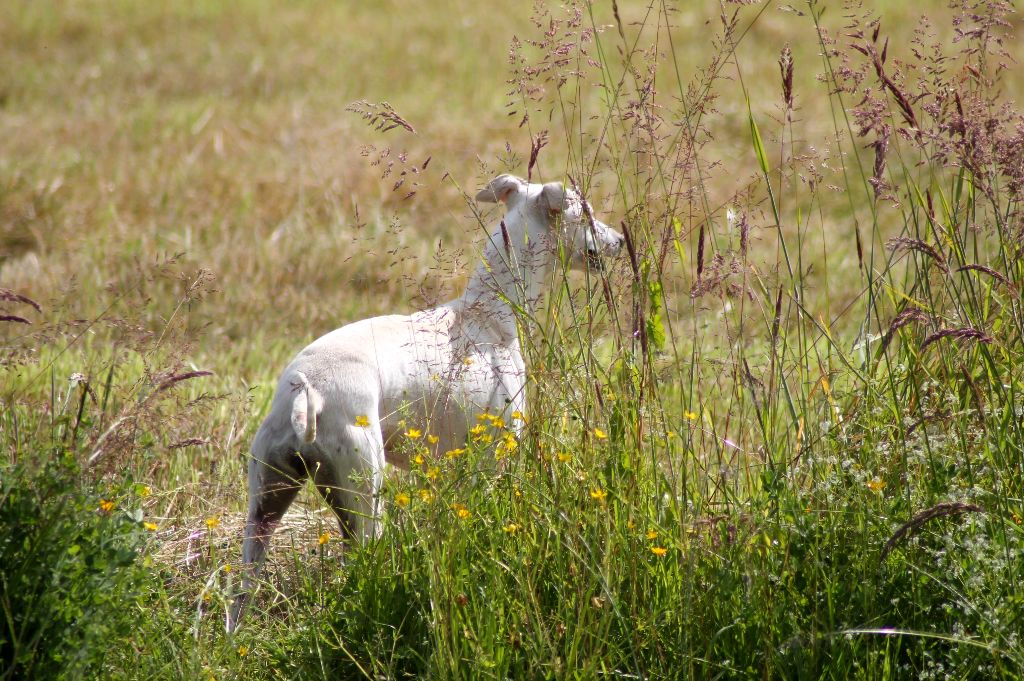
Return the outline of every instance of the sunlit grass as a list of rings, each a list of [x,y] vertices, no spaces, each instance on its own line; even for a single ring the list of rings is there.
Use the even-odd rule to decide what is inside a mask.
[[[864,678],[1017,678],[1024,669],[1022,351],[1019,148],[970,96],[999,91],[1004,102],[1022,90],[1012,68],[990,86],[996,64],[959,51],[978,37],[954,42],[949,7],[884,6],[877,41],[869,18],[850,18],[837,4],[631,4],[526,11],[460,2],[453,6],[308,3],[287,8],[250,0],[236,4],[30,3],[0,13],[0,161],[0,311],[5,319],[0,436],[10,463],[0,468],[0,561],[20,582],[3,581],[0,679],[29,674],[89,678]],[[467,196],[499,170],[526,173],[532,144],[539,152],[534,177],[578,182],[604,220],[629,232],[630,250],[606,272],[558,273],[546,307],[521,325],[530,378],[527,414],[483,415],[463,446],[436,452],[437,434],[411,423],[399,444],[411,465],[386,479],[384,536],[362,547],[343,546],[330,513],[307,492],[275,538],[269,569],[238,635],[223,634],[224,611],[237,586],[248,445],[287,358],[311,338],[356,318],[426,306],[456,293],[493,213],[478,216]],[[901,109],[901,93],[912,92],[914,14],[927,9],[956,78]],[[346,107],[355,100],[388,101],[417,131],[376,132]],[[865,52],[884,49],[885,86]],[[930,113],[935,96],[955,90],[960,98]],[[49,579],[44,601],[18,599]]]

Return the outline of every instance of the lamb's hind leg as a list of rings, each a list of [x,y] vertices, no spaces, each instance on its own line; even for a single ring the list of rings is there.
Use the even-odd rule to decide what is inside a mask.
[[[374,424],[368,427],[350,426],[344,429],[342,436],[333,448],[335,455],[312,471],[314,481],[321,495],[337,515],[342,539],[362,541],[380,535],[380,493],[384,469],[384,447],[379,428]]]
[[[236,596],[227,613],[226,628],[229,633],[234,631],[242,615],[254,581],[261,572],[271,536],[290,505],[293,501],[307,476],[305,469],[301,465],[291,466],[276,466],[267,461],[261,461],[254,456],[249,462],[249,504],[244,533],[242,556],[242,581],[241,590]]]

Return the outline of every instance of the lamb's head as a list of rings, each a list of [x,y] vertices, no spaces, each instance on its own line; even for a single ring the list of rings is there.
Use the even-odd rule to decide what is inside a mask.
[[[591,207],[575,189],[565,187],[561,182],[553,182],[544,184],[530,183],[516,176],[505,174],[495,178],[475,196],[478,202],[501,202],[507,205],[506,221],[510,229],[516,227],[526,230],[529,237],[542,236],[547,243],[567,254],[570,266],[577,269],[602,267],[602,257],[614,257],[620,253],[624,244],[624,236],[596,218]]]

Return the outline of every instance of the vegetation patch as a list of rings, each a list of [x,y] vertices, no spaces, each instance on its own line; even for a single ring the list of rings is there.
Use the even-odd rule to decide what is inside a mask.
[[[1015,679],[1024,674],[1024,309],[1024,120],[1018,106],[1019,15],[1001,0],[867,7],[827,2],[537,4],[530,13],[460,0],[443,12],[428,4],[310,2],[284,8],[247,0],[231,4],[20,3],[0,27],[0,280],[0,678],[622,678]],[[528,412],[481,418],[463,447],[434,453],[429,433],[410,428],[401,444],[411,467],[386,479],[383,537],[358,547],[343,544],[334,521],[309,490],[286,519],[241,629],[226,636],[223,616],[237,589],[248,447],[286,360],[312,338],[355,319],[431,306],[458,291],[498,217],[469,200],[488,179],[503,171],[577,186],[604,219],[627,236],[627,253],[608,269],[557,273],[544,313],[520,315],[520,338],[530,373]]]

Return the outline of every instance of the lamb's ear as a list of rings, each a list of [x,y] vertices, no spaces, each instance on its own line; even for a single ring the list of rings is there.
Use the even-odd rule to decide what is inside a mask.
[[[538,202],[540,206],[550,213],[560,213],[564,210],[566,199],[566,191],[563,184],[559,182],[553,182],[545,184],[538,198]]]
[[[477,202],[495,203],[500,202],[507,203],[510,197],[525,189],[527,183],[520,178],[510,174],[502,174],[495,178],[483,189],[477,194],[475,198]]]

